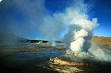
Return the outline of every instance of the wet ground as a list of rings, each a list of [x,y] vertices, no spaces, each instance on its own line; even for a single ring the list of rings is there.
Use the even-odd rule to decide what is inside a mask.
[[[38,49],[36,48],[32,49],[28,48],[30,49],[24,48],[26,49],[19,48],[15,48],[17,49],[4,49],[2,50],[1,48],[0,57],[0,73],[58,73],[58,71],[54,70],[54,68],[49,67],[48,63],[51,57],[52,58],[59,57],[64,55],[65,54],[65,50],[54,49],[50,48],[39,48]],[[70,66],[72,65],[68,66],[70,65],[52,65],[57,68],[57,67],[61,69],[61,70],[65,69],[63,70],[67,69],[67,70],[69,69],[69,72],[68,73],[111,73],[111,63],[109,62],[93,62],[90,64],[94,64],[93,65],[87,66],[81,66],[77,65],[73,66],[74,65]],[[74,71],[70,72],[71,71],[70,69],[78,69],[83,70],[78,72],[76,71]]]
[[[47,66],[44,65],[48,64],[49,59],[52,58],[57,57],[61,55],[64,55],[65,51],[63,50],[51,49],[43,48],[39,49],[41,48],[37,49],[22,49],[18,48],[21,50],[16,49],[18,50],[14,51],[12,50],[14,49],[10,49],[13,51],[2,51],[0,57],[0,66],[1,70],[0,68],[0,73],[11,73],[9,72],[14,73],[51,73],[56,71],[49,70],[48,68],[43,68]]]

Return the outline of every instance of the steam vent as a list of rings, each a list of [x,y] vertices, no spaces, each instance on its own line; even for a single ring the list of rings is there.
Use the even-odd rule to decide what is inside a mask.
[[[78,55],[80,54],[72,54],[74,55],[68,54],[64,54],[66,55],[54,58],[51,58],[49,61],[49,66],[51,69],[56,71],[60,73],[100,73],[98,72],[105,73],[105,72],[109,73],[108,69],[109,71],[111,64],[111,63],[106,60],[101,61],[101,60],[94,58],[95,56],[90,55],[90,56],[85,55],[81,57],[81,56]],[[105,50],[108,54],[108,49],[111,49],[111,38],[107,37],[100,37],[94,36],[91,40],[92,42],[98,44],[99,46],[100,44],[102,48],[103,47],[107,46],[107,50],[103,48],[103,50]]]
[[[111,0],[0,0],[0,73],[111,73]]]

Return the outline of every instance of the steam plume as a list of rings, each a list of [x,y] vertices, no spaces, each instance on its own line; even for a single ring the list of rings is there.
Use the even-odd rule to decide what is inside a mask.
[[[72,13],[71,17],[72,16],[74,16],[71,21],[71,26],[75,26],[76,28],[71,30],[72,32],[69,31],[67,35],[66,33],[66,36],[72,34],[74,35],[68,37],[72,37],[73,38],[69,41],[71,41],[69,45],[70,50],[74,52],[78,52],[78,53],[83,51],[87,51],[90,47],[90,43],[89,40],[91,39],[92,35],[92,31],[97,25],[96,21],[97,23],[97,19],[95,18],[91,20],[93,21],[88,20],[88,16],[85,14],[81,14],[80,12],[76,11],[71,11]],[[68,14],[70,14],[69,12]]]
[[[68,15],[65,17],[69,18],[67,19],[71,21],[68,21],[70,25],[68,33],[65,35],[65,40],[63,40],[67,43],[68,42],[69,44],[68,45],[66,44],[69,49],[70,47],[70,51],[77,53],[83,52],[87,52],[90,47],[90,43],[89,40],[90,40],[92,36],[92,32],[94,28],[98,25],[97,22],[97,18],[93,18],[92,20],[89,20],[89,18],[87,14],[87,6],[84,2],[84,0],[76,0],[75,3],[76,1],[74,8],[68,8],[67,11],[66,15]]]
[[[58,35],[60,35],[63,30],[66,29],[68,30],[65,35],[63,40],[65,44],[68,49],[66,53],[72,54],[72,55],[76,53],[83,57],[89,56],[93,56],[95,58],[93,59],[104,61],[109,61],[111,60],[109,56],[110,56],[110,55],[104,52],[98,45],[93,45],[95,44],[90,41],[93,35],[93,30],[98,26],[97,19],[98,18],[92,18],[91,21],[88,15],[88,9],[87,4],[85,4],[84,0],[74,0],[74,2],[75,2],[73,6],[66,8],[66,11],[61,13],[54,13],[53,16],[50,16],[50,15],[44,19],[43,25],[40,27],[42,35],[44,35],[46,37],[52,38],[54,37],[59,38]]]
[[[74,8],[72,7],[67,9],[65,14],[64,16],[66,20],[65,20],[66,22],[65,23],[69,24],[68,27],[69,25],[68,29],[69,29],[67,33],[64,37],[64,41],[66,44],[67,48],[70,48],[67,51],[68,54],[72,54],[72,55],[76,54],[80,54],[78,55],[84,57],[93,55],[94,59],[104,61],[110,61],[111,59],[109,56],[110,56],[110,55],[103,51],[102,48],[101,48],[97,45],[96,45],[90,41],[92,37],[93,34],[92,33],[95,28],[96,27],[98,26],[97,19],[98,18],[92,18],[94,19],[90,20],[88,15],[87,13],[88,11],[87,4],[84,3],[84,0],[75,0],[76,3],[75,4]]]
[[[55,13],[51,16],[50,14],[47,14],[47,10],[45,7],[45,0],[10,0],[12,1],[7,0],[3,0],[3,4],[1,1],[0,8],[0,19],[2,20],[0,23],[2,26],[0,27],[1,31],[5,32],[4,31],[4,29],[7,29],[7,31],[5,30],[7,32],[11,32],[21,36],[36,36],[33,34],[40,35],[44,38],[53,40],[55,38],[60,39],[60,36],[64,30],[68,30],[66,34],[65,35],[63,40],[67,47],[68,48],[69,48],[67,52],[70,53],[78,53],[84,55],[82,54],[87,54],[87,52],[91,52],[96,58],[96,59],[105,60],[109,60],[109,55],[105,53],[98,47],[94,45],[90,42],[90,40],[92,37],[92,32],[97,25],[98,25],[97,20],[97,18],[93,18],[91,21],[88,15],[88,5],[83,1],[85,0],[74,0],[74,4],[70,7],[66,8],[66,9],[64,12],[60,13]],[[16,16],[19,16],[20,20],[19,18],[17,21]],[[40,34],[38,34],[37,30],[38,31],[40,31]],[[98,52],[102,54],[100,55],[98,55]],[[15,11],[17,12],[12,12]],[[95,50],[96,48],[96,52]]]

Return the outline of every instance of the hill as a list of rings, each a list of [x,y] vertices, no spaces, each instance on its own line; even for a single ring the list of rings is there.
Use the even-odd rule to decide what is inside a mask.
[[[107,37],[99,36],[94,36],[92,39],[92,41],[96,41],[94,42],[104,45],[111,45],[111,37]]]

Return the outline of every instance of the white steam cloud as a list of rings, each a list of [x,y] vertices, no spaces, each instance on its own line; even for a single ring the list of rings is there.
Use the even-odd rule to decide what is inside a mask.
[[[80,55],[86,54],[90,52],[96,59],[103,60],[111,60],[109,57],[111,55],[106,54],[101,48],[96,45],[92,44],[90,41],[92,37],[93,34],[92,33],[96,26],[98,26],[97,19],[97,18],[90,19],[88,15],[88,5],[83,1],[85,0],[74,0],[74,4],[70,7],[66,8],[67,9],[63,12],[59,13],[55,13],[51,16],[52,15],[48,14],[47,10],[45,7],[45,0],[14,0],[8,1],[10,0],[3,0],[10,4],[7,5],[6,7],[4,3],[4,7],[1,10],[3,11],[0,17],[2,18],[2,21],[0,23],[4,25],[9,27],[10,26],[10,29],[14,29],[14,31],[12,30],[13,32],[18,34],[19,35],[30,36],[34,34],[41,35],[43,39],[44,38],[51,40],[57,39],[61,39],[60,36],[65,29],[68,30],[63,39],[63,40],[65,44],[68,49],[67,53],[75,53],[82,54]],[[23,14],[23,18],[25,16],[27,17],[23,19],[23,22],[20,22],[16,20],[11,16],[13,15],[14,17],[17,15],[10,14],[10,9],[10,8],[7,7],[16,7],[14,9],[17,9],[19,15],[19,11]],[[33,29],[37,29],[40,33],[38,34],[34,32],[35,30]],[[9,11],[9,12],[5,13],[3,12],[8,11]],[[0,28],[3,29],[4,31],[4,28]],[[6,15],[9,14],[11,15]],[[8,24],[9,24],[11,25],[7,25]],[[9,10],[7,10],[8,8]],[[20,31],[21,29],[21,33]],[[3,9],[5,10],[2,10]],[[15,31],[17,32],[14,32]],[[13,10],[13,8],[12,9]]]
[[[3,1],[1,0],[0,0],[1,3]]]
[[[67,48],[68,48],[67,53],[72,54],[76,53],[83,57],[84,56],[93,56],[94,58],[94,59],[107,61],[111,59],[109,59],[109,55],[104,52],[99,46],[92,44],[91,39],[93,34],[92,34],[94,29],[98,26],[97,19],[98,18],[92,18],[91,21],[88,15],[88,5],[83,1],[85,0],[74,0],[74,5],[71,7],[67,8],[65,12],[60,13],[56,13],[51,16],[46,16],[48,17],[44,18],[44,22],[43,23],[40,27],[41,34],[45,37],[48,37],[50,39],[55,38],[53,37],[59,38],[60,35],[63,30],[66,29],[68,30],[66,34],[65,35],[63,40]]]
[[[92,33],[95,28],[96,27],[98,26],[97,19],[98,18],[94,18],[91,20],[89,19],[88,14],[87,4],[84,3],[84,0],[75,0],[75,4],[74,8],[68,8],[66,11],[65,17],[67,21],[68,24],[69,22],[69,28],[68,28],[69,30],[65,36],[64,37],[64,41],[69,49],[67,51],[68,54],[72,54],[73,55],[78,54],[80,56],[84,57],[88,56],[92,56],[95,58],[93,59],[104,61],[110,61],[111,59],[109,56],[110,56],[110,55],[104,52],[99,46],[94,44],[94,43],[91,42],[92,35],[93,35]]]
[[[80,12],[74,9],[70,9],[68,12],[68,16],[70,16],[68,18],[70,19],[70,23],[69,21],[71,27],[68,28],[73,30],[68,31],[68,33],[64,36],[66,36],[65,39],[67,39],[71,38],[69,41],[70,45],[69,43],[68,48],[70,48],[71,51],[78,52],[78,53],[84,50],[84,51],[88,51],[87,50],[89,47],[86,45],[90,45],[89,40],[91,39],[92,35],[92,30],[99,24],[95,23],[97,22],[97,19],[96,18],[92,19],[92,20],[91,22],[88,18],[88,15],[83,12],[84,13],[79,13],[83,11],[80,11]],[[64,41],[66,42],[69,40]],[[72,36],[67,36],[70,35]],[[88,47],[85,47],[86,46]]]

